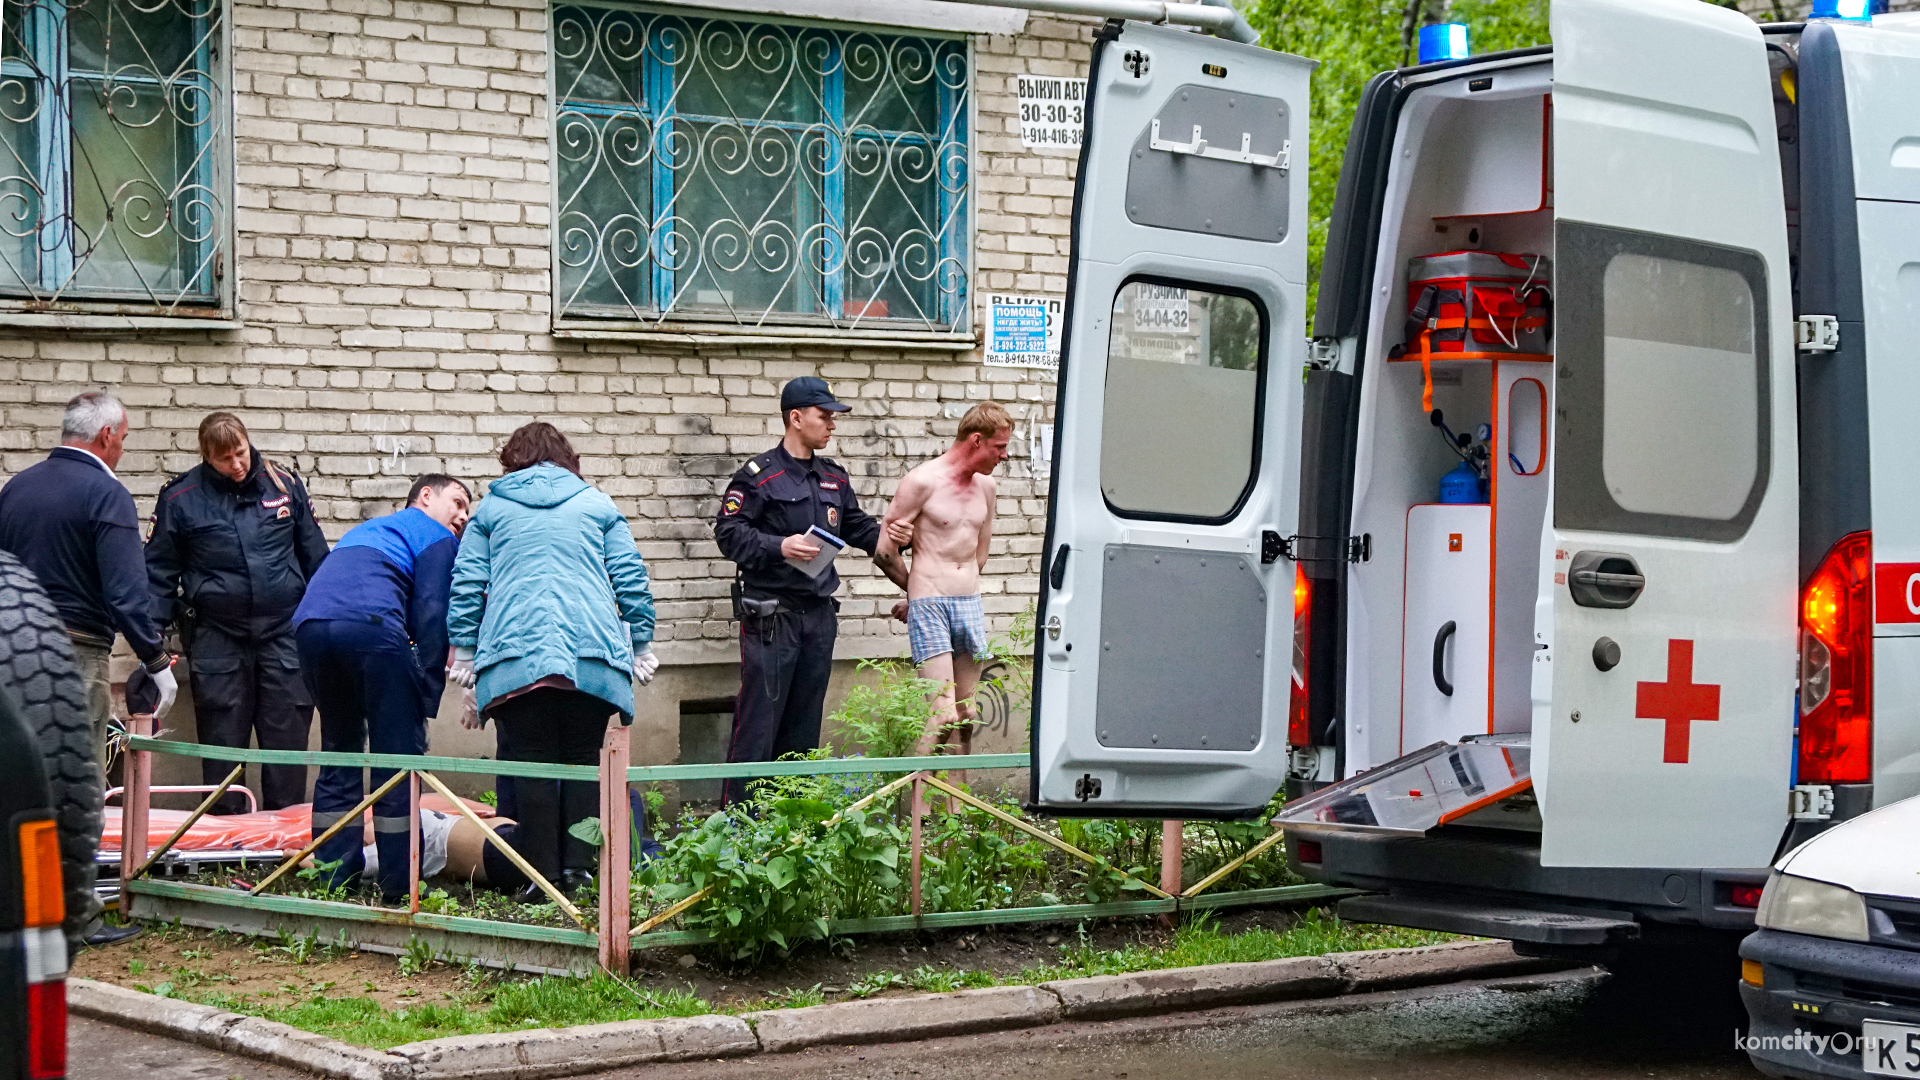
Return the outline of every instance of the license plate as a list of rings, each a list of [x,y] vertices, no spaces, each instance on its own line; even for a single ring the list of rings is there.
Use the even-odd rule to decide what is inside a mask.
[[[1862,1023],[1862,1051],[1863,1067],[1866,1074],[1902,1077],[1920,1077],[1920,1026],[1869,1020]]]

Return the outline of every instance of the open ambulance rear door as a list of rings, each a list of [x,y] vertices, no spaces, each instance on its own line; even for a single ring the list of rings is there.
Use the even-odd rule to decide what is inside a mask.
[[[1080,163],[1058,400],[1055,457],[1037,635],[1032,739],[1034,808],[1060,814],[1234,817],[1258,814],[1278,787],[1286,770],[1285,726],[1291,683],[1294,566],[1280,550],[1293,529],[1306,294],[1308,61],[1258,48],[1138,23],[1124,23],[1097,39],[1090,76],[1090,115]]]
[[[1553,144],[1556,207],[1556,364],[1550,677],[1535,680],[1534,773],[1543,823],[1541,862],[1548,866],[1759,867],[1771,861],[1786,825],[1795,686],[1798,494],[1790,268],[1766,46],[1756,25],[1738,12],[1691,0],[1556,0],[1550,17],[1554,49]]]

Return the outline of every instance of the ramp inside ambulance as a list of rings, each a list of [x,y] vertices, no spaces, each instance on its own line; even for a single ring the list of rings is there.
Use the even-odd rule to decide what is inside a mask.
[[[1438,742],[1287,804],[1273,820],[1275,826],[1300,835],[1362,834],[1415,837],[1497,806],[1532,789],[1530,735],[1520,733],[1471,736],[1459,743]],[[1615,946],[1638,937],[1639,929],[1629,914],[1606,911],[1553,910],[1553,903],[1536,898],[1520,903],[1457,893],[1406,893],[1351,897],[1336,908],[1341,918],[1512,940],[1518,947],[1572,950]]]
[[[1287,804],[1273,820],[1274,826],[1300,833],[1359,831],[1417,837],[1531,788],[1529,734],[1472,736],[1455,745],[1440,741]]]

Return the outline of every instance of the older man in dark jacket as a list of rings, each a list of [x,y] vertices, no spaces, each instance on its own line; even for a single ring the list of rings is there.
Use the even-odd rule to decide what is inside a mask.
[[[0,548],[18,557],[36,576],[68,629],[94,729],[96,752],[104,758],[111,707],[109,659],[116,632],[123,634],[140,662],[153,676],[157,700],[155,714],[165,716],[178,690],[159,631],[152,621],[134,501],[113,471],[121,459],[129,424],[125,409],[113,396],[99,391],[80,394],[69,402],[62,423],[62,443],[43,461],[25,469],[0,488]],[[102,945],[138,933],[135,927],[100,928],[100,902],[89,893],[90,904],[83,910],[67,912],[68,937]]]
[[[262,749],[305,750],[314,707],[302,676],[291,618],[328,549],[300,476],[254,449],[243,423],[230,412],[212,412],[201,422],[197,439],[203,462],[172,480],[159,493],[145,552],[156,623],[177,624],[188,663],[200,743],[245,748],[254,737]],[[306,768],[300,765],[268,765],[261,768],[262,806],[275,809],[306,801]],[[202,761],[204,783],[217,784],[232,766],[208,757]],[[239,812],[245,804],[230,795],[219,812]]]

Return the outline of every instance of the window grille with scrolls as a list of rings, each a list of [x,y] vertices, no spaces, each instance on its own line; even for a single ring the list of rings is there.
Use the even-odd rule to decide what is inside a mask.
[[[556,207],[554,230],[556,317],[768,327],[799,324],[846,329],[952,331],[966,320],[970,253],[969,54],[966,40],[777,21],[694,16],[630,8],[564,5],[554,12]]]
[[[0,310],[205,314],[223,302],[230,232],[232,134],[223,0],[0,0]]]

